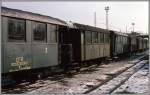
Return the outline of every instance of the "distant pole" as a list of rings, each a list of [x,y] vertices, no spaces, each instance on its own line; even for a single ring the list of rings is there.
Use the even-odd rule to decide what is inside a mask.
[[[107,6],[105,7],[106,15],[106,28],[108,31],[109,26],[108,28],[108,16],[109,6]]]
[[[134,27],[135,23],[132,23],[133,29],[133,33],[134,31]]]
[[[96,12],[94,12],[94,26],[96,27],[97,22],[95,21],[97,21],[96,18]]]
[[[107,6],[105,7],[106,15],[106,30],[109,31],[108,26],[108,14],[109,6]],[[104,47],[105,49],[105,44]],[[105,39],[105,35],[104,38]],[[106,40],[104,40],[104,41],[105,41]]]

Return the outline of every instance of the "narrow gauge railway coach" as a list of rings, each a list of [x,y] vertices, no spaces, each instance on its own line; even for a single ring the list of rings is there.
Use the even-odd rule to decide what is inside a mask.
[[[110,31],[96,27],[91,26],[77,23],[69,23],[69,24],[62,20],[55,18],[34,13],[13,9],[2,7],[1,15],[2,33],[2,63],[1,67],[2,75],[2,85],[6,83],[8,78],[17,79],[23,77],[35,75],[36,77],[45,74],[49,73],[51,69],[56,70],[60,68],[67,71],[69,66],[70,66],[74,63],[82,63],[91,61],[95,61],[99,63],[104,59],[111,56],[118,56],[123,55],[129,52],[135,52],[139,49],[145,50],[144,49],[148,48],[148,40],[144,39],[138,40],[135,34],[130,34],[128,35],[114,31]],[[138,49],[137,42],[140,41]]]
[[[120,56],[127,55],[127,54],[129,51],[128,47],[129,49],[129,42],[128,35],[124,33],[119,32],[110,30],[111,34],[110,36],[111,40],[110,45],[111,43],[110,47],[111,45],[110,49],[111,53],[111,57]]]
[[[149,42],[148,38],[143,37],[143,35],[140,35],[140,34],[136,36],[137,38],[137,47],[139,52],[147,50],[148,48],[149,43],[147,42]]]
[[[99,59],[107,57],[111,56],[110,55],[110,32],[105,29],[103,29],[96,27],[91,26],[77,23],[70,23],[68,35],[70,37],[67,37],[72,45],[72,57],[74,62],[80,62],[92,60]]]
[[[2,69],[2,74],[4,77],[10,75],[16,74],[16,72],[20,73],[22,72],[35,70],[40,68],[44,68],[52,66],[56,66],[60,64],[61,63],[62,55],[59,53],[64,53],[66,52],[62,52],[60,43],[62,44],[64,43],[60,41],[64,39],[60,33],[67,30],[67,24],[63,21],[59,19],[51,17],[24,11],[14,9],[10,9],[5,7],[2,7],[2,15],[1,13],[2,19]],[[24,76],[27,74],[27,73],[23,74],[20,74]]]
[[[142,47],[143,51],[147,50],[148,48],[148,39],[144,38],[143,37],[142,45],[143,43]]]
[[[146,50],[150,49],[149,48],[149,39],[145,39],[146,41]]]
[[[137,37],[137,44],[138,52],[142,51],[143,49],[143,43],[142,45],[143,41],[143,38],[141,37]]]
[[[140,35],[135,32],[131,32],[133,33],[128,34],[129,38],[129,49],[130,53],[136,53],[138,51],[138,47],[136,46],[138,46],[137,39],[137,35]]]
[[[147,50],[148,48],[148,39],[141,37],[141,35],[139,33],[133,32],[129,34],[128,33],[129,39],[129,49],[131,53],[134,53]]]

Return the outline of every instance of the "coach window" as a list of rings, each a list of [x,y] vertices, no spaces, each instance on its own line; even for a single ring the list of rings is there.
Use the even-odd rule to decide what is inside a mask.
[[[119,43],[123,42],[122,41],[122,37],[120,35],[119,37]]]
[[[123,43],[126,44],[126,39],[124,35],[123,39]]]
[[[57,26],[52,24],[48,24],[50,28],[49,33],[50,31],[50,43],[56,43],[57,41]]]
[[[118,36],[118,41],[116,42],[120,43],[120,36]]]
[[[107,34],[107,43],[109,43],[109,34]]]
[[[117,43],[119,43],[119,36],[117,36]]]
[[[119,37],[118,35],[118,43],[120,43],[121,39],[120,35]]]
[[[125,44],[125,39],[123,35],[122,38],[122,43]]]
[[[90,31],[86,31],[85,33],[85,37],[86,43],[91,43],[91,32]]]
[[[104,34],[102,33],[100,33],[100,43],[104,43]]]
[[[120,43],[124,44],[123,43],[123,36],[120,36]]]
[[[104,32],[104,43],[106,43],[106,34]]]
[[[119,36],[119,42],[122,43],[122,36]]]
[[[120,36],[120,43],[122,43],[122,36]]]
[[[92,32],[92,43],[97,43],[98,41],[98,33],[96,32]]]
[[[8,41],[21,41],[25,42],[26,40],[26,33],[25,24],[25,20],[20,19],[8,18]]]
[[[123,40],[125,45],[126,43],[126,37],[124,36],[123,38],[125,39]]]
[[[123,36],[119,36],[121,37],[121,42],[123,45]]]
[[[105,39],[105,43],[109,43],[109,34],[105,34],[104,39]]]
[[[46,32],[47,28],[46,30],[46,24],[45,23],[35,22],[34,21],[33,28],[33,35],[34,33],[33,37],[34,41],[41,42],[46,42]]]
[[[101,37],[101,33],[98,33],[98,43],[101,43],[100,39]]]

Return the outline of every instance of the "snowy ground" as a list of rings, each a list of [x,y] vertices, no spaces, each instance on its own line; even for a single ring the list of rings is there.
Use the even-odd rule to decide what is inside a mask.
[[[115,91],[112,93],[148,93],[148,78],[149,70],[149,66],[147,63],[146,65],[132,76],[130,77],[128,81],[127,81],[122,85]]]
[[[84,72],[78,73],[80,74],[75,75],[70,78],[64,78],[62,81],[51,84],[44,87],[40,89],[32,91],[26,94],[49,94],[58,93],[56,94],[64,93],[62,94],[71,93],[69,94],[76,93],[83,93],[95,85],[102,83],[110,78],[114,75],[127,68],[133,65],[133,64],[123,62],[119,62],[119,63],[110,64],[106,65],[102,65],[98,67],[93,67],[93,69],[88,70]]]
[[[121,87],[119,86],[123,84],[121,83],[124,83],[127,79],[128,81],[128,77],[129,78],[143,66],[145,66],[143,65],[149,61],[141,61],[134,66],[129,69],[116,77],[105,84],[101,86],[95,90],[90,93],[104,94],[102,93],[109,94],[113,92],[113,91],[119,87]],[[131,84],[133,81],[130,83]],[[138,80],[137,82],[139,82]],[[128,84],[127,85],[128,87]]]

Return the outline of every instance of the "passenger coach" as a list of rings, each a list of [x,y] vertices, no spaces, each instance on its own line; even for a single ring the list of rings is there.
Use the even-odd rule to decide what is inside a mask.
[[[71,23],[66,23],[65,21],[55,18],[34,13],[3,7],[1,9],[2,38],[2,66],[1,64],[2,70],[2,85],[6,83],[5,79],[11,79],[18,80],[18,78],[25,77],[27,76],[29,79],[33,75],[40,77],[42,75],[48,75],[52,71],[62,69],[66,72],[69,67],[75,67],[74,63],[81,64],[94,62],[99,64],[102,60],[107,58],[109,59],[112,57],[119,56],[131,53],[134,53],[140,50],[142,51],[148,49],[148,40],[143,38],[137,37],[136,33],[126,34],[111,30],[104,29],[88,25],[70,22]]]
[[[59,34],[62,31],[66,30],[67,26],[67,24],[63,21],[59,19],[51,17],[24,11],[2,7],[2,57],[2,74],[7,74],[19,71],[31,70],[53,66],[55,66],[61,63],[61,57],[60,53],[61,49],[61,45],[59,45],[60,41],[62,40]]]
[[[110,32],[105,29],[103,29],[96,27],[91,26],[77,23],[72,23],[71,25],[70,23],[69,33],[68,33],[70,42],[72,45],[72,52],[73,50],[72,54],[73,60],[76,61],[80,62],[92,60],[108,57],[110,56]]]
[[[111,45],[110,49],[111,53],[111,57],[120,56],[127,55],[127,54],[129,51],[129,38],[127,34],[115,31],[110,30],[111,34],[110,39],[111,37],[111,42],[109,43],[111,43],[110,47]]]
[[[143,43],[142,45],[143,41],[143,38],[141,37],[137,37],[137,43],[138,51],[142,51],[143,49]]]

